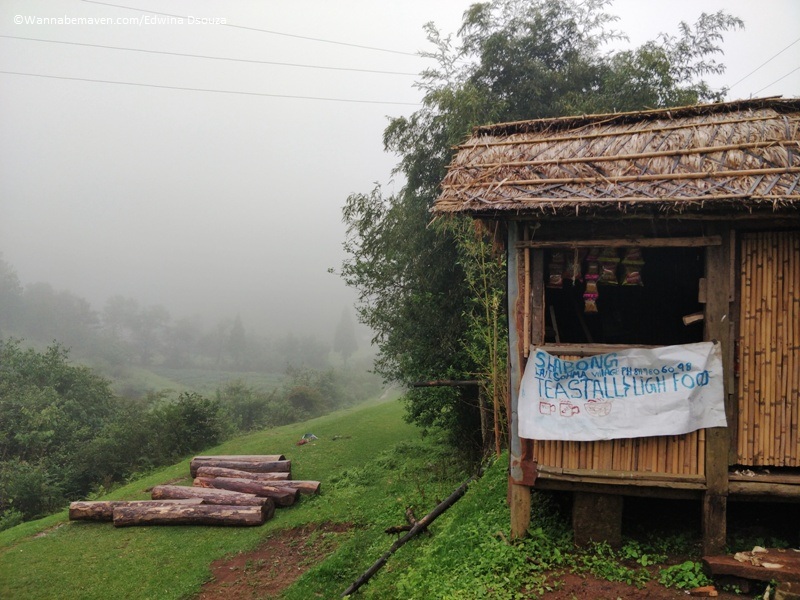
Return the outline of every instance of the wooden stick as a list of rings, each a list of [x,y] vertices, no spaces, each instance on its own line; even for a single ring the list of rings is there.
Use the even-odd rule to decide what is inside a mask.
[[[698,474],[702,475],[705,479],[705,453],[706,431],[705,429],[700,429],[698,437]]]
[[[554,142],[583,141],[590,139],[608,137],[617,137],[621,135],[619,131],[598,128],[591,131],[581,131],[581,135],[566,135],[547,138],[534,138],[527,140],[509,140],[503,137],[495,141],[487,141],[481,137],[476,142],[461,144],[455,148],[460,149],[486,148],[499,146],[531,144],[548,144]],[[754,117],[715,120],[705,124],[706,127],[717,127],[724,125],[767,121],[768,117],[760,116]],[[686,130],[687,124],[660,126],[638,129],[634,132],[626,132],[626,134],[633,133],[637,135],[644,135],[653,133]]]
[[[749,349],[745,341],[746,320],[745,318],[748,313],[749,303],[748,288],[750,263],[746,255],[746,237],[741,244],[741,268],[739,314],[738,354],[736,358],[739,368],[737,387],[737,443],[736,447],[738,464],[746,461],[746,434],[748,430],[746,407],[746,400],[749,389],[747,385],[746,371],[747,357]]]
[[[725,152],[731,150],[737,150],[761,148],[771,148],[797,145],[795,141],[784,141],[770,140],[749,143],[702,147],[683,147],[675,150],[632,153],[619,155],[601,155],[569,157],[560,156],[552,159],[502,162],[490,162],[482,163],[475,161],[469,163],[469,170],[506,168],[513,167],[535,167],[549,165],[556,165],[607,162],[626,161],[665,157],[686,156],[701,154],[711,154]],[[537,144],[542,142],[535,140]]]
[[[530,248],[525,248],[523,252],[524,258],[523,262],[524,266],[524,291],[523,314],[523,353],[525,357],[529,357],[532,334],[531,333],[531,296],[532,292],[531,287],[530,254]],[[527,239],[527,228],[525,228],[526,236]]]
[[[795,232],[792,236],[792,250],[791,254],[792,260],[792,286],[790,293],[792,304],[791,314],[793,319],[792,332],[792,367],[790,371],[793,377],[791,386],[792,394],[791,438],[792,466],[800,466],[800,435],[798,419],[800,415],[800,233]]]
[[[430,524],[464,495],[469,484],[474,478],[470,478],[459,486],[452,494],[438,505],[428,514],[414,524],[409,532],[401,538],[396,541],[387,552],[383,555],[363,574],[352,584],[345,591],[341,597],[349,596],[366,583],[377,573],[388,560],[393,553],[416,535],[427,529]]]
[[[461,191],[479,188],[498,188],[512,186],[534,185],[539,186],[565,184],[573,185],[580,184],[605,184],[609,185],[618,183],[710,179],[800,173],[800,167],[779,167],[771,168],[736,170],[725,170],[705,172],[674,173],[593,177],[570,177],[558,178],[524,179],[518,180],[510,177],[500,181],[493,181],[481,180],[464,184],[443,184],[441,189]]]

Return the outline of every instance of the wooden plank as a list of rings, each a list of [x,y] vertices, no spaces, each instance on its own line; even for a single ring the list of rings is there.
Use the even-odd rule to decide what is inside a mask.
[[[586,470],[559,468],[544,466],[540,466],[538,472],[540,477],[551,476],[568,476],[580,478],[609,479],[618,479],[624,481],[632,481],[636,480],[645,481],[676,482],[688,482],[703,483],[704,479],[703,475],[677,475],[662,473],[634,471],[630,470],[621,471],[615,470],[598,470],[592,469]]]
[[[787,581],[800,582],[800,553],[767,548],[767,553],[756,553],[761,562],[784,565],[779,569],[771,569],[755,565],[751,561],[743,562],[738,561],[732,556],[704,556],[702,560],[708,572],[715,576],[726,575],[747,579],[761,581],[774,581],[782,582]],[[752,555],[748,551],[747,555]]]

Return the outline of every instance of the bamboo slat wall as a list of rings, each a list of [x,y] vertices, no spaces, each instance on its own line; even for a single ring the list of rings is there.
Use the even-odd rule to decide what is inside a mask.
[[[586,469],[608,471],[631,471],[686,475],[703,475],[705,471],[705,429],[684,435],[648,437],[590,442],[534,441],[534,459],[541,465],[557,468],[572,469]],[[578,356],[559,355],[563,360],[578,360]]]
[[[739,361],[737,454],[739,464],[757,466],[800,466],[800,440],[798,422],[800,411],[800,231],[747,234],[742,239],[742,259],[739,350]]]

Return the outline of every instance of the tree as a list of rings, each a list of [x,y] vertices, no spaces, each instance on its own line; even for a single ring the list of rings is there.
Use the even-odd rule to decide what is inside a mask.
[[[17,341],[0,342],[0,462],[0,513],[14,509],[29,517],[39,515],[54,508],[64,499],[85,491],[92,474],[83,471],[73,458],[86,443],[93,439],[115,413],[118,404],[111,391],[109,382],[95,375],[88,368],[69,365],[65,348],[56,344],[41,353],[31,349],[23,350]]]
[[[234,367],[241,369],[243,367],[247,353],[247,339],[240,315],[236,314],[227,342],[227,347],[232,359]]]
[[[0,256],[0,334],[5,331],[17,331],[21,315],[22,295],[23,291],[16,271]]]
[[[456,144],[463,140],[473,126],[493,122],[656,107],[721,99],[723,92],[713,92],[701,77],[725,68],[714,61],[723,32],[743,24],[723,12],[701,16],[694,27],[682,23],[678,36],[663,35],[633,51],[603,52],[604,43],[624,36],[610,28],[615,19],[605,12],[608,0],[497,0],[472,6],[464,15],[457,46],[430,24],[425,26],[433,49],[424,54],[435,61],[435,66],[423,72],[417,86],[424,91],[423,106],[409,117],[392,118],[384,133],[385,148],[401,157],[396,169],[407,181],[399,193],[386,197],[378,186],[369,193],[351,194],[342,211],[348,229],[344,247],[349,256],[342,265],[342,278],[359,291],[358,318],[375,331],[374,341],[380,350],[375,369],[388,380],[411,384],[420,379],[459,378],[476,375],[499,383],[506,367],[497,349],[506,332],[489,330],[504,324],[497,292],[504,287],[503,269],[475,269],[474,260],[487,267],[497,258],[492,255],[492,226],[475,236],[460,235],[469,225],[431,223],[430,211]],[[408,417],[422,426],[442,426],[461,442],[475,438],[478,406],[464,404],[454,392],[437,388],[413,391],[407,395]],[[484,290],[475,302],[476,285]]]
[[[333,346],[333,350],[339,353],[342,357],[345,367],[348,360],[358,348],[353,320],[349,309],[345,308],[337,325],[334,336]]]

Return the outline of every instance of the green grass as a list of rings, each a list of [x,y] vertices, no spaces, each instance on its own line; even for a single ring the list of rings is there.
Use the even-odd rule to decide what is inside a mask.
[[[322,494],[304,498],[294,507],[278,510],[274,519],[258,528],[168,527],[115,528],[110,524],[67,522],[66,512],[0,532],[0,598],[27,600],[60,598],[93,599],[191,599],[211,576],[210,565],[215,559],[251,550],[276,530],[323,522],[348,523],[347,532],[309,538],[305,544],[323,543],[332,553],[314,565],[282,595],[283,600],[335,599],[392,545],[395,538],[384,533],[384,528],[405,523],[404,509],[411,506],[420,519],[467,478],[467,470],[450,447],[434,436],[422,437],[418,429],[404,422],[402,402],[395,400],[373,402],[301,423],[242,436],[206,452],[226,454],[286,454],[293,462],[293,477],[322,481]],[[656,578],[668,585],[682,585],[696,575],[688,562],[670,568],[666,558],[680,549],[685,558],[694,558],[682,533],[630,540],[617,552],[602,543],[581,551],[573,547],[568,521],[550,495],[535,494],[531,528],[525,540],[509,540],[510,513],[506,501],[508,456],[504,455],[488,468],[482,478],[471,483],[465,496],[430,526],[430,534],[419,535],[397,551],[379,573],[357,592],[364,600],[449,598],[454,600],[532,598],[558,587],[561,574],[567,571],[638,587]],[[188,482],[189,459],[154,473],[109,494],[107,499],[146,499],[148,487],[173,480]],[[314,433],[319,440],[299,447],[294,444],[306,433]]]
[[[401,443],[426,446],[433,442],[421,442],[418,430],[402,421],[402,403],[392,401],[360,406],[303,423],[255,433],[232,440],[208,452],[229,454],[284,453],[293,461],[293,476],[298,479],[315,479],[323,482],[321,495],[304,499],[295,507],[279,510],[273,520],[258,528],[166,527],[114,529],[110,524],[68,522],[66,512],[0,532],[0,598],[29,599],[77,598],[86,599],[174,599],[191,597],[210,576],[209,563],[220,557],[253,548],[272,531],[309,522],[350,521],[360,528],[368,526],[375,510],[385,511],[387,489],[392,483],[369,480],[369,466],[382,452]],[[145,490],[153,485],[188,476],[188,459],[119,489],[105,498],[112,499],[143,499],[148,497]],[[319,439],[313,443],[298,447],[294,443],[306,432],[314,433]],[[402,498],[395,498],[400,516],[404,507]],[[357,561],[348,571],[353,572],[362,566]],[[399,493],[406,483],[394,482]],[[338,476],[339,484],[330,483]]]

